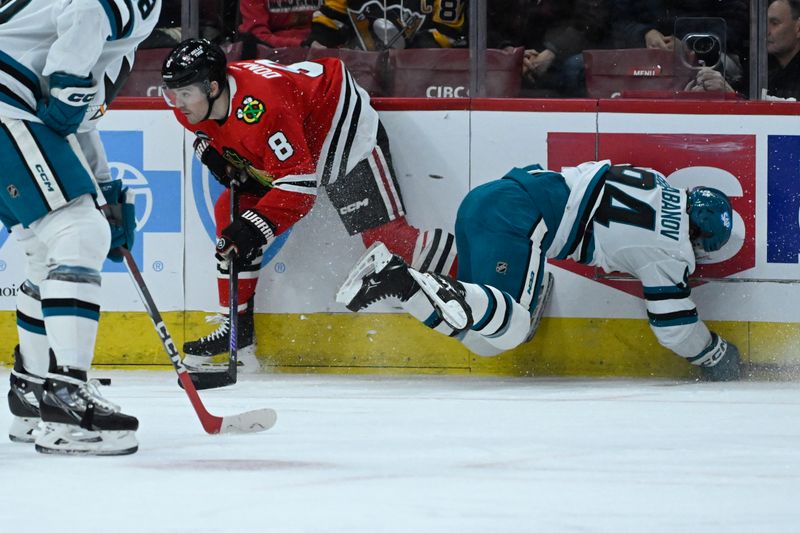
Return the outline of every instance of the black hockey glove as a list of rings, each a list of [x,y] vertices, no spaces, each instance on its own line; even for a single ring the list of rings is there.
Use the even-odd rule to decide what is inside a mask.
[[[229,164],[223,157],[221,153],[211,146],[207,139],[198,136],[193,143],[194,150],[197,157],[209,170],[217,181],[226,188],[230,187],[231,178],[228,171]]]
[[[244,263],[251,261],[263,247],[267,246],[274,238],[273,226],[267,219],[254,210],[246,210],[231,224],[221,232],[221,236],[217,239],[215,257],[222,262],[230,261],[233,257]]]
[[[242,193],[260,196],[263,196],[269,189],[250,177],[245,169],[238,169],[225,159],[223,155],[218,151],[203,137],[197,137],[193,144],[196,156],[209,170],[216,180],[226,188],[230,188],[231,181],[235,180],[238,184],[239,189]]]

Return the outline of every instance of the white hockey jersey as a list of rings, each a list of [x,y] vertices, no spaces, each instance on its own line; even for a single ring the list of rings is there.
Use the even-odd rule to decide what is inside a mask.
[[[35,114],[37,102],[49,93],[48,76],[56,71],[83,77],[92,75],[98,86],[98,91],[78,133],[90,132],[132,67],[136,48],[153,30],[160,14],[162,0],[0,0],[0,116],[37,122],[41,122]],[[100,140],[78,135],[90,161],[97,155],[90,151]]]
[[[91,74],[98,84],[99,91],[86,118],[87,122],[97,118],[96,114],[119,79],[124,79],[132,67],[135,49],[152,31],[158,19],[162,0],[31,0],[9,0],[0,2],[0,116],[38,121],[35,114],[36,103],[48,92],[48,76],[57,71],[83,77]]]
[[[685,357],[697,356],[711,341],[709,330],[698,317],[696,307],[690,298],[691,291],[687,277],[695,270],[695,255],[689,236],[689,222],[686,190],[670,186],[663,174],[651,169],[633,167],[629,165],[613,165],[607,161],[583,163],[577,167],[564,167],[561,172],[571,190],[565,211],[548,252],[548,257],[563,259],[570,258],[583,263],[597,266],[608,272],[618,271],[631,274],[642,282],[650,325],[662,345]]]

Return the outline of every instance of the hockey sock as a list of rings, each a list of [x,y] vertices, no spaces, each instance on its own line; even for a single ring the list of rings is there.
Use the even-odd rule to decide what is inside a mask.
[[[415,244],[414,253],[410,265],[421,272],[432,272],[445,275],[455,279],[457,274],[457,266],[455,240],[453,235],[437,228],[431,231],[425,231],[420,233]]]
[[[16,313],[18,334],[23,368],[30,373],[40,376],[46,375],[49,365],[49,346],[42,309],[40,292],[39,287],[33,284],[30,280],[26,280],[18,290],[16,299],[17,307]]]
[[[455,277],[456,271],[456,253],[454,236],[439,229],[428,231],[422,231],[415,227],[408,224],[407,219],[403,216],[381,226],[366,230],[361,233],[362,239],[367,248],[377,241],[383,242],[391,252],[399,256],[413,268],[421,272],[431,272],[443,274]]]
[[[56,356],[58,366],[86,370],[91,366],[93,357],[100,311],[100,289],[101,277],[99,271],[81,267],[59,266],[50,272],[41,285],[41,299],[42,309],[48,341]]]
[[[238,289],[237,300],[239,313],[245,312],[247,308],[247,302],[254,296],[257,286],[261,262],[263,256],[263,252],[246,265],[240,266],[240,270],[238,276]],[[229,272],[226,264],[219,262],[217,267],[218,273],[217,279],[220,313],[227,315],[229,312],[230,294],[229,277]]]
[[[473,311],[474,324],[472,330],[480,335],[491,345],[503,351],[514,348],[526,339],[530,326],[530,315],[527,309],[514,300],[509,294],[490,286],[463,283],[467,293],[466,298]]]
[[[420,230],[408,224],[404,215],[378,227],[365,230],[361,233],[363,244],[368,248],[377,241],[382,241],[392,253],[401,257],[405,262],[410,264],[411,262],[417,239],[420,234]]]
[[[467,283],[461,283],[466,292],[465,298],[471,310],[474,324],[462,340],[466,346],[479,355],[493,355],[515,347],[523,342],[527,336],[530,325],[530,315],[524,307],[512,299],[508,294],[490,286]],[[418,291],[407,301],[402,303],[404,310],[437,332],[450,336],[454,335],[454,330],[439,318],[433,306],[422,291]],[[473,342],[467,342],[471,338]]]

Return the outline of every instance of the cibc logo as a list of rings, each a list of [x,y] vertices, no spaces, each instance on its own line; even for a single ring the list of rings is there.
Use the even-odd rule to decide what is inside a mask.
[[[463,86],[429,86],[426,90],[426,97],[431,98],[451,98],[468,97],[469,93],[468,88]]]
[[[613,163],[629,163],[636,166],[653,168],[663,173],[672,186],[686,188],[701,185],[719,188],[730,198],[733,210],[733,229],[731,239],[723,248],[698,258],[694,277],[721,278],[751,269],[755,266],[755,139],[754,135],[684,134],[626,134],[560,133],[548,133],[548,168],[559,169],[563,166],[574,166],[586,161],[608,159]],[[595,268],[568,261],[555,261],[556,265],[589,278],[595,278]],[[641,295],[641,287],[636,284],[600,279],[602,283],[635,295]]]

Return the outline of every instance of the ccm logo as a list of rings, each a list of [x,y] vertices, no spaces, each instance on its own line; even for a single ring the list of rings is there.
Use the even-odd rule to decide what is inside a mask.
[[[79,93],[71,93],[67,99],[72,102],[79,103],[88,103],[92,101],[95,95],[94,93],[83,94]]]
[[[431,86],[426,89],[426,97],[431,98],[438,98],[467,97],[469,94],[467,88],[462,86],[453,87],[449,86]]]
[[[339,214],[347,214],[352,213],[363,207],[367,207],[369,204],[369,198],[361,200],[352,204],[345,206],[339,209]]]
[[[52,182],[43,167],[39,164],[35,165],[35,169],[39,174],[40,180],[47,190],[47,192],[54,192],[54,188]]]

